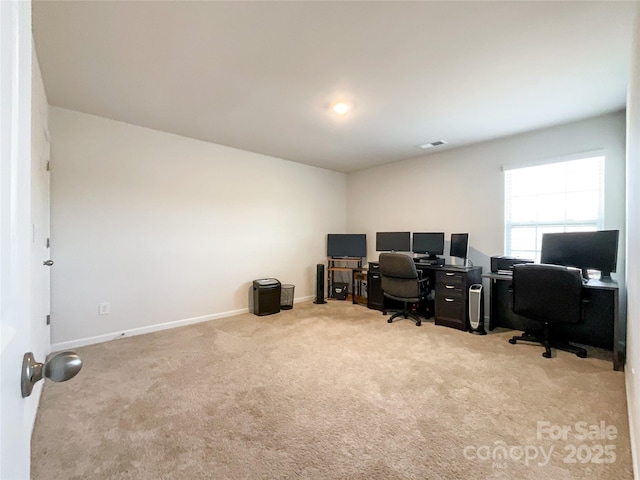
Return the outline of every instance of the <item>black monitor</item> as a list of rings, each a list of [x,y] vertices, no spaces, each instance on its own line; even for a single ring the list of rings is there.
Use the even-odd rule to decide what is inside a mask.
[[[339,257],[362,258],[366,257],[367,253],[366,242],[366,234],[328,234],[327,239],[327,257]]]
[[[410,232],[376,232],[376,251],[386,251],[407,252],[411,251],[411,236]]]
[[[575,267],[582,269],[584,278],[588,278],[588,269],[601,271],[601,280],[610,280],[610,272],[616,272],[619,230],[602,230],[600,231],[554,233],[546,233],[542,235],[541,258],[541,263],[561,265]]]
[[[450,256],[460,258],[466,261],[468,253],[468,233],[451,233],[450,252]]]
[[[442,255],[444,252],[444,232],[433,232],[427,233],[413,232],[412,252],[422,254],[428,254],[430,258],[434,259],[438,255]]]

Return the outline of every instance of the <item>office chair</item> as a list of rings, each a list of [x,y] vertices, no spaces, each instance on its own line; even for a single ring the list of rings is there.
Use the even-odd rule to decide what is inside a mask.
[[[555,324],[578,324],[582,319],[582,276],[580,270],[563,266],[542,264],[521,264],[514,266],[512,283],[513,289],[513,312],[535,321],[543,323],[542,335],[536,335],[525,331],[523,335],[513,337],[508,341],[513,345],[520,341],[539,343],[545,347],[544,357],[551,358],[551,347],[573,353],[582,358],[586,358],[588,352],[583,348],[557,341],[550,336],[550,329]]]
[[[416,326],[421,326],[421,318],[409,310],[408,304],[418,302],[426,297],[428,278],[420,278],[423,272],[417,270],[413,259],[405,254],[391,253],[381,253],[379,257],[379,268],[381,276],[381,285],[384,297],[403,302],[403,309],[395,312],[387,321],[391,324],[394,319],[402,316],[406,319],[410,317],[416,322]]]

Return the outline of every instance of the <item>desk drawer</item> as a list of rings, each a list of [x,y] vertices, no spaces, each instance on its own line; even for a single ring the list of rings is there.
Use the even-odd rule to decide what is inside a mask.
[[[463,289],[463,285],[452,285],[440,283],[436,283],[436,295],[441,296],[462,296],[464,291]]]
[[[464,274],[453,272],[437,272],[436,285],[436,294],[449,295],[457,294],[458,295],[462,294],[466,282]]]
[[[438,325],[443,325],[463,330],[467,329],[466,321],[465,300],[461,295],[436,295],[435,324]]]

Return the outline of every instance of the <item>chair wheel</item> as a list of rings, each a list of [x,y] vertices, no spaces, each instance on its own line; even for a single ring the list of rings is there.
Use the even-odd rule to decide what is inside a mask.
[[[546,358],[551,358],[551,352],[545,352],[547,351],[543,352],[542,356]]]
[[[392,323],[392,319],[390,317],[387,321],[387,323]]]
[[[419,326],[417,327],[421,326],[421,321],[417,321],[416,324],[416,326]]]
[[[510,344],[514,344],[514,346],[517,342],[516,339],[512,338],[508,340]]]
[[[587,358],[587,353],[585,352],[578,352],[577,355],[578,357],[583,358]]]

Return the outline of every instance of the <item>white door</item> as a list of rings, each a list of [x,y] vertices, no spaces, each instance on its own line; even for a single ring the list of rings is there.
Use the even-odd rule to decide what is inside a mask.
[[[46,341],[46,327],[42,326],[42,319],[33,319],[33,299],[35,284],[33,279],[34,231],[32,219],[31,134],[31,80],[32,70],[31,4],[27,1],[0,1],[0,479],[5,480],[28,480],[30,475],[30,440],[42,382],[38,384],[29,398],[21,398],[20,373],[24,352],[34,351],[38,361],[43,361],[41,348]]]

